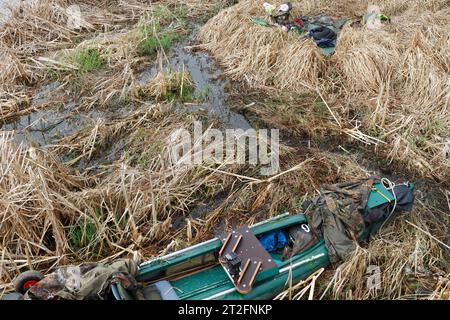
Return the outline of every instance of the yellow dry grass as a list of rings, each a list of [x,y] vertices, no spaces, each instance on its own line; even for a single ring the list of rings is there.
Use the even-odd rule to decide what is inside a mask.
[[[450,40],[448,36],[450,25],[450,13],[445,1],[406,1],[388,0],[379,2],[382,11],[391,17],[392,23],[376,30],[353,26],[351,22],[360,20],[370,1],[302,1],[294,4],[294,16],[325,12],[333,16],[345,16],[350,19],[340,34],[335,54],[327,59],[310,40],[301,39],[293,32],[286,34],[277,28],[262,27],[251,22],[251,16],[263,17],[262,1],[243,1],[222,11],[203,26],[199,36],[201,47],[211,51],[232,78],[258,89],[274,88],[283,92],[302,93],[308,90],[321,93],[329,105],[330,116],[329,121],[337,133],[345,133],[354,138],[364,137],[363,142],[379,144],[374,151],[423,175],[444,182],[450,178],[450,118],[449,107],[450,85],[448,81]]]
[[[91,261],[105,261],[127,256],[143,260],[208,239],[220,228],[253,223],[287,210],[300,211],[302,202],[316,193],[322,183],[335,183],[370,175],[356,156],[338,155],[312,148],[298,149],[281,146],[281,175],[270,178],[261,177],[254,166],[207,162],[191,167],[179,167],[167,160],[169,147],[167,138],[174,129],[191,126],[197,115],[178,113],[171,104],[155,104],[135,99],[136,112],[117,119],[100,119],[88,127],[43,148],[17,143],[13,134],[2,132],[0,138],[0,295],[12,289],[11,282],[18,273],[27,269],[35,269],[47,272],[61,265]],[[397,22],[376,31],[347,27],[343,30],[336,55],[326,60],[311,41],[301,41],[293,35],[252,25],[248,19],[251,15],[260,15],[262,1],[244,1],[221,12],[204,26],[200,35],[205,47],[216,55],[232,78],[245,81],[252,87],[302,93],[312,88],[322,93],[321,108],[333,114],[330,125],[314,113],[287,120],[294,109],[284,104],[277,114],[289,130],[301,132],[298,122],[311,125],[311,132],[322,132],[330,129],[363,135],[352,127],[349,116],[359,112],[363,114],[361,130],[388,142],[389,155],[437,179],[448,177],[448,84],[444,83],[449,64],[448,39],[442,35],[448,26],[448,10],[443,9],[444,1],[393,1],[379,1],[387,14],[396,16]],[[161,73],[144,87],[136,87],[134,71],[145,62],[136,56],[136,44],[143,36],[133,27],[122,27],[128,22],[147,22],[145,14],[152,8],[139,1],[117,1],[115,7],[105,10],[107,1],[84,2],[80,9],[91,12],[82,30],[68,30],[64,7],[73,2],[63,0],[41,0],[37,6],[24,4],[0,30],[0,117],[5,119],[31,112],[30,89],[48,78],[48,70],[71,71],[77,68],[63,59],[85,50],[96,49],[106,60],[106,68],[94,74],[84,75],[79,105],[89,108],[104,106],[115,97],[125,98],[137,91],[155,97],[163,96],[169,89],[191,81],[186,74],[179,74],[173,79]],[[390,298],[423,297],[414,289],[426,287],[426,299],[446,299],[449,291],[448,268],[440,263],[448,260],[448,251],[438,241],[445,242],[448,235],[448,213],[422,202],[405,222],[401,216],[365,249],[361,248],[336,272],[343,277],[334,279],[325,295],[329,298]],[[296,4],[295,13],[318,13],[326,7],[335,14],[356,18],[365,12],[368,1],[307,1]],[[385,272],[383,289],[377,293],[364,291],[366,263],[378,264]],[[207,2],[170,0],[175,9],[186,3],[189,17],[193,19],[204,10],[211,13],[233,1]],[[308,291],[313,299],[321,271],[312,280],[293,285],[282,297],[302,298]],[[123,143],[116,159],[107,165],[97,165],[95,160],[102,157],[110,147],[119,141]],[[206,203],[214,203],[207,213],[195,219],[190,213],[193,209]],[[71,72],[62,79],[61,88],[65,90],[75,77]],[[261,108],[259,115],[263,118],[271,115]],[[92,30],[100,32],[89,39]],[[421,6],[429,11],[417,13]],[[425,137],[413,142],[422,133]],[[295,108],[307,108],[303,103]]]
[[[383,227],[383,232],[374,236],[366,248],[359,247],[342,265],[338,266],[327,285],[327,289],[320,293],[320,296],[335,299],[381,299],[385,298],[394,299],[445,299],[443,293],[450,282],[447,266],[450,252],[450,248],[431,235],[437,231],[442,235],[448,232],[448,225],[441,226],[440,215],[446,215],[446,212],[438,212],[419,202],[413,213],[402,215],[391,224]],[[368,273],[369,266],[378,267],[380,279],[378,285],[374,280],[373,274]]]
[[[178,95],[182,98],[184,93],[191,91],[194,85],[191,75],[187,72],[181,71],[177,72],[169,71],[160,71],[147,83],[137,88],[138,94],[140,95],[153,97],[158,100],[160,100],[168,97],[171,95]]]

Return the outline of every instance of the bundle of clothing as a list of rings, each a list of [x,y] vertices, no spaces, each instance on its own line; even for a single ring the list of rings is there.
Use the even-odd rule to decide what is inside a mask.
[[[372,177],[367,179],[330,185],[322,185],[320,189],[320,196],[303,203],[304,212],[308,216],[309,224],[303,224],[284,230],[275,231],[260,238],[260,242],[268,252],[281,253],[283,261],[313,246],[323,238],[332,263],[344,258],[356,248],[356,243],[379,229],[384,223],[393,218],[400,212],[412,210],[414,200],[413,185],[408,183],[395,184],[386,178]]]
[[[62,267],[51,273],[46,276],[27,290],[23,298],[25,300],[107,300],[112,297],[111,288],[112,284],[119,284],[129,292],[133,293],[135,299],[143,300],[142,289],[135,279],[138,273],[138,265],[131,260],[119,260],[109,264],[94,263],[77,266],[72,266]]]
[[[336,20],[329,16],[325,14],[321,14],[316,16],[305,16],[301,17],[302,24],[304,25],[308,37],[312,38],[319,47],[327,48],[332,47],[336,47],[337,41],[337,36],[339,31],[344,25],[347,21],[347,18],[343,18]]]
[[[325,55],[329,55],[334,52],[334,48],[336,47],[337,37],[339,31],[347,21],[347,18],[335,19],[325,14],[322,14],[314,16],[303,16],[294,18],[291,13],[292,9],[292,4],[288,2],[277,7],[274,5],[268,3],[264,3],[263,6],[267,20],[263,20],[258,18],[252,18],[252,21],[257,24],[264,26],[279,26],[285,31],[296,30],[300,33],[314,40],[314,41],[322,50]]]
[[[290,1],[279,6],[278,8],[274,5],[268,3],[264,3],[263,6],[265,12],[268,17],[273,24],[277,24],[283,26],[288,25],[290,20],[291,20],[291,16],[292,4],[291,5]]]
[[[321,185],[320,196],[303,204],[306,213],[311,215],[310,226],[316,237],[324,239],[332,263],[344,258],[356,248],[356,242],[376,231],[388,220],[392,219],[400,212],[412,210],[414,200],[413,185],[408,183],[394,184],[388,180],[375,177],[358,181],[331,185]]]
[[[316,235],[312,233],[307,223],[291,227],[286,230],[282,231],[281,230],[275,231],[263,236],[259,239],[263,247],[270,253],[281,253],[281,260],[285,261],[291,258],[298,253],[306,250],[316,244],[320,239]]]

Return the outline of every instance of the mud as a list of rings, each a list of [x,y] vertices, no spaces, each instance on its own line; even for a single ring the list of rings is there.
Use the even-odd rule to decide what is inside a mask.
[[[209,117],[218,119],[222,125],[228,128],[250,129],[251,125],[243,115],[231,110],[228,101],[229,95],[226,88],[230,85],[213,59],[205,52],[188,50],[190,46],[194,44],[198,26],[194,26],[190,36],[183,41],[176,44],[167,52],[167,58],[162,68],[169,68],[174,71],[184,70],[190,72],[195,85],[194,97],[202,96],[201,102],[199,98],[193,103],[178,105],[180,112],[197,112],[201,110],[207,111]],[[76,102],[69,102],[58,108],[45,108],[9,121],[5,123],[0,123],[0,129],[4,131],[15,131],[17,142],[27,142],[41,147],[54,144],[60,139],[94,124],[98,119],[103,118],[107,120],[121,118],[133,110],[132,106],[126,106],[116,109],[86,111],[78,110]],[[59,82],[53,82],[37,89],[32,98],[32,106],[35,107],[59,98],[58,88]],[[162,67],[157,64],[142,71],[137,77],[138,83],[144,83],[156,75]],[[118,157],[118,150],[105,153],[105,161],[95,161],[99,162],[110,162]]]
[[[163,64],[163,70],[181,71],[190,72],[195,86],[194,97],[202,96],[202,101],[184,105],[183,111],[193,111],[206,110],[210,117],[219,119],[224,126],[231,128],[248,129],[252,127],[243,115],[232,110],[228,102],[229,95],[227,89],[230,85],[219,66],[216,63],[208,54],[202,51],[192,50],[192,46],[195,45],[195,39],[199,26],[194,26],[191,35],[181,42],[173,46],[170,50]],[[156,65],[144,70],[137,78],[140,83],[144,83],[154,77],[160,71],[161,66]]]
[[[10,119],[6,122],[0,122],[0,129],[3,131],[13,131],[15,134],[15,138],[18,143],[25,142],[31,143],[37,146],[42,147],[54,144],[60,139],[73,134],[86,127],[93,125],[99,118],[112,119],[123,116],[132,110],[129,106],[118,109],[111,109],[103,111],[98,110],[84,111],[78,109],[77,104],[73,101],[64,102],[61,107],[49,107],[39,108],[40,105],[44,105],[53,101],[61,100],[62,101],[67,100],[63,95],[64,93],[58,90],[60,84],[55,81],[36,90],[32,97],[32,101],[31,106],[37,109],[36,111],[19,117],[15,119]]]

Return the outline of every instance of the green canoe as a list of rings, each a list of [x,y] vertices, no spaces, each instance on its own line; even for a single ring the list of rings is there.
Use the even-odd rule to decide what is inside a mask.
[[[152,260],[140,265],[137,280],[145,284],[146,298],[150,299],[177,300],[248,299],[270,299],[286,289],[291,276],[293,283],[305,278],[317,270],[328,265],[330,261],[324,239],[319,240],[316,244],[284,261],[280,258],[282,254],[270,253],[275,266],[256,275],[251,291],[245,295],[238,292],[229,274],[219,262],[218,257],[223,244],[219,238],[215,238]],[[285,231],[296,226],[308,225],[308,220],[304,214],[291,215],[286,213],[248,227],[258,239],[262,236],[281,230]],[[393,196],[382,185],[378,185],[378,192],[373,192],[369,195],[368,207],[378,206]],[[125,299],[129,298],[126,292],[117,287],[113,287],[113,293],[117,299]],[[379,228],[380,224],[375,224],[364,232],[362,238]],[[380,195],[380,190],[384,195]]]
[[[290,273],[294,281],[306,277],[316,270],[329,264],[328,252],[322,239],[312,247],[283,262],[279,254],[271,254],[276,267],[266,272],[258,274],[251,292],[244,295],[237,292],[232,282],[223,267],[218,262],[217,256],[222,244],[218,237],[210,240],[156,259],[141,264],[138,280],[150,284],[164,280],[166,290],[172,290],[176,295],[172,294],[169,298],[188,300],[233,299],[269,299],[273,297],[284,289]],[[286,229],[296,225],[307,224],[307,220],[304,214],[291,215],[283,214],[249,227],[256,237],[278,230]],[[203,268],[197,272],[193,271],[190,275],[177,276],[188,270],[195,270],[199,268]]]
[[[285,290],[290,282],[294,283],[307,277],[319,269],[331,263],[323,238],[312,246],[283,261],[280,253],[271,253],[268,261],[272,260],[270,269],[255,274],[251,291],[245,294],[239,293],[236,288],[230,274],[219,262],[219,255],[224,237],[222,234],[221,239],[215,238],[149,261],[140,265],[137,280],[144,284],[145,299],[180,300],[245,299],[270,299]],[[303,214],[290,215],[286,213],[250,226],[247,230],[259,239],[263,236],[278,231],[285,231],[296,226],[309,229],[307,217]],[[370,193],[367,206],[371,208],[379,205],[391,199],[392,194],[380,184],[375,185],[377,190]],[[131,299],[125,291],[116,286],[112,288],[116,299]],[[382,223],[378,223],[365,230],[361,238],[365,237],[379,228]]]

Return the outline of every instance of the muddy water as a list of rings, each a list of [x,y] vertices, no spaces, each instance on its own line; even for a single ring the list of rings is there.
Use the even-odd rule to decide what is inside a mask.
[[[39,146],[44,146],[53,143],[57,139],[70,135],[89,124],[92,120],[97,118],[102,115],[96,112],[82,114],[74,112],[76,105],[72,101],[59,108],[44,108],[23,116],[10,120],[6,123],[0,123],[1,130],[6,131],[14,131],[16,140],[19,142],[27,141]],[[63,93],[58,93],[57,88],[61,85],[57,82],[53,82],[36,90],[32,98],[32,107],[36,107],[51,100],[60,98]]]
[[[136,110],[133,106],[127,105],[119,108],[104,110],[96,110],[84,111],[79,109],[74,101],[65,102],[62,107],[47,107],[37,108],[38,106],[58,99],[65,100],[62,92],[58,89],[60,84],[57,82],[52,82],[36,90],[32,98],[32,107],[36,107],[37,110],[29,114],[24,115],[15,119],[10,119],[5,123],[0,122],[0,131],[14,131],[16,142],[28,142],[41,147],[54,144],[60,139],[73,134],[85,128],[94,125],[100,119],[107,121],[123,117]]]
[[[224,78],[221,70],[207,53],[198,51],[191,52],[185,48],[194,42],[196,31],[195,29],[186,40],[173,46],[168,52],[166,62],[163,66],[164,69],[169,68],[175,71],[184,70],[190,72],[195,85],[194,97],[203,95],[201,102],[181,106],[179,111],[186,112],[206,110],[211,118],[217,118],[226,128],[235,128],[248,129],[252,127],[244,116],[231,110],[228,104],[227,82]],[[84,112],[77,111],[75,102],[70,102],[59,108],[44,108],[4,124],[0,123],[0,130],[15,131],[18,142],[26,141],[42,146],[55,143],[58,139],[72,134],[94,123],[99,118],[109,119],[120,118],[131,112],[130,108],[123,108],[119,110],[112,110]],[[37,106],[50,100],[58,98],[58,82],[53,82],[38,89],[33,95],[32,106]],[[144,83],[156,75],[160,70],[160,66],[156,65],[146,69],[137,76],[139,82]]]
[[[193,44],[197,33],[198,27],[196,26],[190,36],[184,41],[173,46],[163,64],[163,70],[183,71],[189,72],[193,80],[195,87],[194,97],[203,96],[201,102],[185,105],[185,111],[191,111],[206,110],[210,117],[217,118],[227,127],[231,128],[250,129],[251,125],[244,116],[231,110],[228,103],[228,94],[226,89],[229,84],[225,79],[222,71],[215,62],[206,52],[189,50],[189,46]],[[157,74],[161,70],[161,66],[157,65],[144,70],[138,77],[138,82],[143,83],[149,80]]]
[[[78,115],[74,115],[68,110],[71,105],[67,105],[68,109],[56,110],[49,110],[47,109],[23,116],[15,122],[9,123],[3,126],[1,130],[10,131],[14,131],[17,142],[27,141],[42,146],[50,144],[57,139],[71,134],[75,132],[80,128],[84,127],[89,121],[82,116]]]

